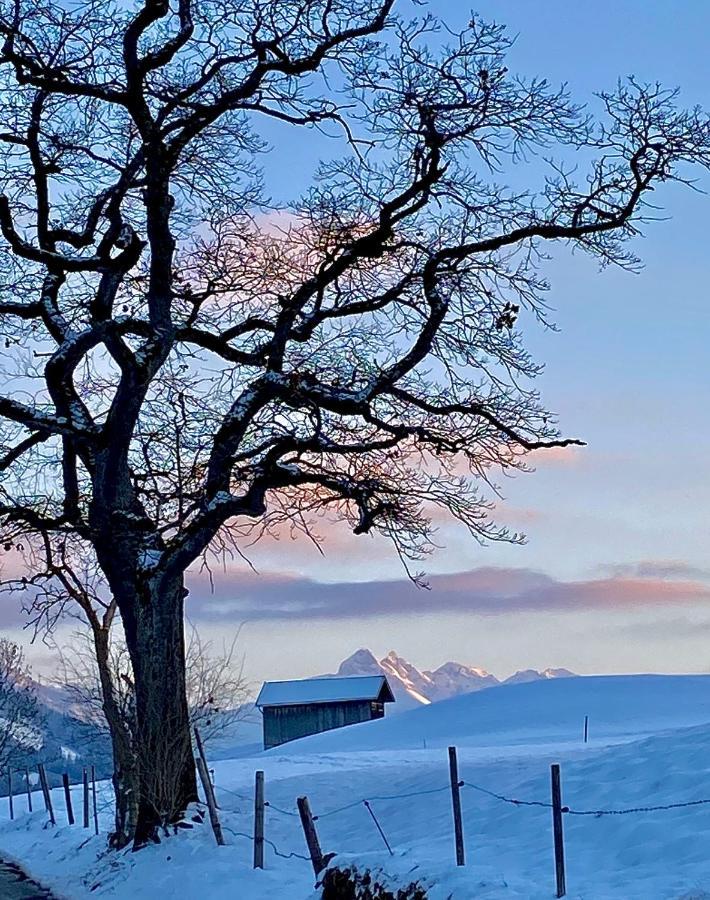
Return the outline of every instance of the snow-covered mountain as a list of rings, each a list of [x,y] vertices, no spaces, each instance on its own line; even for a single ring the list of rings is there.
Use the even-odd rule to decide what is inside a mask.
[[[468,666],[457,662],[447,662],[435,670],[424,673],[431,678],[434,686],[434,693],[429,699],[439,700],[465,693],[481,690],[498,685],[499,681],[495,676],[480,668]]]
[[[369,649],[361,648],[341,663],[336,674],[340,676],[350,676],[382,674],[386,676],[398,703],[397,710],[401,711],[440,700],[497,686],[502,683],[511,684],[574,676],[569,670],[548,668],[541,672],[531,669],[519,671],[503,682],[483,669],[449,661],[435,670],[421,670],[392,650],[379,661]]]
[[[432,702],[425,693],[430,689],[430,684],[425,675],[413,666],[397,656],[393,650],[379,662],[370,650],[364,648],[357,651],[340,664],[336,676],[356,676],[378,674],[385,674],[397,702],[398,712]]]
[[[542,671],[531,669],[520,670],[504,680],[503,684],[520,684],[549,679],[575,677],[576,674],[565,668],[548,668]]]

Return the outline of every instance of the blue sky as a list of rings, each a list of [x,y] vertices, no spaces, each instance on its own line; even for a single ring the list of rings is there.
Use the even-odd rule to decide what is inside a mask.
[[[637,248],[646,265],[641,275],[609,270],[600,273],[592,260],[560,250],[547,268],[558,334],[527,326],[526,344],[547,368],[539,384],[547,406],[558,414],[564,432],[589,442],[583,450],[540,457],[535,473],[507,481],[499,518],[528,533],[527,545],[480,548],[456,528],[443,524],[438,539],[443,548],[425,564],[432,574],[475,572],[456,587],[455,603],[436,580],[425,602],[381,581],[403,579],[400,564],[381,542],[336,533],[322,556],[304,542],[263,545],[251,554],[261,574],[260,585],[246,584],[242,569],[216,575],[216,594],[211,597],[206,581],[193,581],[190,614],[212,637],[229,636],[241,619],[248,619],[241,635],[248,676],[255,679],[313,674],[334,668],[343,656],[364,645],[382,654],[392,647],[422,666],[431,667],[451,658],[487,667],[500,676],[520,667],[562,665],[581,672],[630,671],[704,671],[710,669],[710,544],[707,517],[710,506],[710,369],[707,350],[710,331],[708,232],[710,197],[673,187],[660,197],[670,220],[650,226]],[[477,12],[505,24],[519,37],[510,55],[509,69],[567,83],[576,100],[593,102],[592,92],[613,87],[618,77],[630,74],[682,88],[682,103],[710,106],[709,3],[689,2],[518,0],[478,0]],[[271,138],[289,140],[289,165],[278,151],[265,160],[268,186],[278,200],[294,198],[316,165],[320,145],[307,134],[274,129]],[[468,4],[450,0],[430,5],[455,25],[469,16]],[[259,613],[259,602],[276,592],[286,612]],[[480,568],[486,568],[494,587],[482,598]],[[517,572],[526,589],[511,593],[509,582]],[[324,605],[322,616],[309,607],[309,597]],[[346,597],[352,611],[345,615],[337,596]]]
[[[479,548],[453,527],[442,527],[438,538],[445,547],[426,564],[429,572],[455,572],[487,567],[536,570],[567,583],[607,578],[611,571],[638,571],[639,563],[672,562],[676,575],[645,579],[649,601],[629,603],[626,585],[606,585],[610,601],[602,607],[580,603],[572,609],[511,611],[503,600],[498,612],[436,610],[436,596],[431,597],[432,612],[365,615],[354,597],[351,620],[271,620],[247,625],[244,634],[268,649],[251,668],[260,677],[269,666],[282,675],[321,671],[361,643],[383,653],[391,645],[425,666],[453,657],[504,672],[525,665],[566,665],[579,671],[692,670],[710,668],[710,648],[705,651],[710,621],[710,584],[704,597],[671,601],[665,592],[683,565],[702,585],[710,546],[706,517],[710,502],[710,427],[706,413],[710,392],[707,346],[710,330],[708,242],[705,224],[710,198],[675,188],[661,197],[670,220],[650,226],[637,247],[646,265],[640,276],[610,269],[600,273],[592,260],[560,250],[548,268],[558,334],[530,327],[526,342],[547,370],[539,383],[548,406],[557,412],[564,430],[589,442],[585,450],[540,459],[536,473],[507,481],[500,518],[528,532],[527,546]],[[576,100],[594,102],[593,92],[614,87],[617,78],[630,74],[682,88],[682,103],[710,105],[710,76],[706,37],[710,30],[710,5],[696,2],[654,3],[624,0],[583,3],[500,0],[476,3],[477,12],[505,24],[518,38],[509,58],[511,70],[567,82]],[[396,561],[380,550],[352,548],[338,541],[322,560],[307,547],[259,551],[258,567],[331,582],[402,577]],[[288,173],[279,168],[280,154],[267,161],[269,184],[278,196],[292,190],[299,172],[305,178],[315,163],[311,145],[302,134],[292,145]],[[435,11],[455,24],[466,21],[470,8],[463,2],[432,3]],[[386,590],[381,605],[388,610]]]

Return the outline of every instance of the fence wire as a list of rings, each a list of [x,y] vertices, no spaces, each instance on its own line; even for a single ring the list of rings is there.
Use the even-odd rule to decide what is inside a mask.
[[[562,806],[561,811],[569,815],[598,817],[642,813],[647,813],[693,807],[710,804],[710,799],[699,799],[696,800],[663,804],[625,808],[582,810],[572,808],[568,806]],[[553,804],[548,802],[511,798],[475,784],[465,781],[460,783],[474,790],[498,800],[516,806],[539,807],[553,809]]]
[[[552,809],[552,804],[548,802],[529,800],[522,800],[508,797],[467,781],[462,781],[459,786],[465,786],[503,802],[517,806],[539,807]]]
[[[295,858],[309,862],[311,861],[309,856],[302,855],[293,851],[289,852],[281,851],[273,841],[264,836],[263,840],[265,844],[269,845],[277,856],[284,859],[290,859]],[[227,826],[222,825],[222,829],[233,836],[246,838],[253,843],[255,839],[254,835],[239,831],[236,831]]]

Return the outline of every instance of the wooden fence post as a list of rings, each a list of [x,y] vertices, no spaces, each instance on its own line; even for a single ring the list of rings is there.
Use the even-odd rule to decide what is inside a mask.
[[[96,776],[95,778],[95,767],[92,763],[91,768],[92,794],[93,804],[93,812],[95,835],[99,834],[97,807]]]
[[[83,769],[83,828],[89,828],[89,789],[88,772],[86,766]]]
[[[325,867],[327,863],[322,853],[312,814],[311,813],[309,802],[307,796],[297,798],[297,805],[310,857],[316,878]]]
[[[63,772],[62,778],[65,798],[66,811],[69,825],[74,825],[75,823],[71,798],[69,776],[67,772]]]
[[[557,898],[565,897],[566,893],[564,846],[560,773],[559,764],[552,764],[551,769],[551,788],[554,848],[556,887],[556,894]]]
[[[202,763],[207,774],[206,782],[202,777],[200,772],[200,776],[203,783],[206,798],[209,807],[210,800],[214,807],[218,809],[213,783],[209,776],[209,772],[207,760],[199,729],[195,725],[194,730],[195,739],[198,752],[198,758]],[[199,762],[198,764],[198,772],[199,770]]]
[[[30,777],[30,773],[29,768],[25,768],[26,788],[27,797],[28,805],[28,813],[33,811],[31,791]]]
[[[264,771],[256,771],[255,776],[255,795],[254,818],[254,857],[253,868],[264,869]]]
[[[208,771],[202,758],[198,756],[196,762],[198,771],[202,782],[208,808],[210,820],[214,835],[218,846],[224,846],[225,843],[213,795],[211,789]]]
[[[56,820],[54,815],[51,797],[44,765],[40,763],[38,766],[38,772],[46,810],[49,815],[51,824],[56,826]]]
[[[457,866],[465,866],[465,856],[463,830],[460,791],[460,786],[458,773],[457,752],[455,747],[449,747],[448,750],[452,801],[455,835],[456,857]]]
[[[10,820],[14,820],[13,788],[12,781],[12,772],[11,768],[8,768],[8,792],[9,812]]]

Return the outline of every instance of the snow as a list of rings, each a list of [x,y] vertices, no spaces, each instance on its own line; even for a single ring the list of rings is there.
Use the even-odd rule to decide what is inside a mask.
[[[303,858],[279,858],[268,844],[264,872],[251,869],[252,795],[255,769],[266,772],[266,835],[284,855],[306,852],[295,808],[295,797],[308,794],[324,852],[337,851],[336,861],[382,868],[393,883],[420,879],[428,888],[428,900],[546,900],[555,896],[549,807],[521,806],[501,801],[469,785],[511,798],[548,803],[551,761],[561,763],[563,802],[577,812],[710,800],[710,676],[619,676],[546,680],[476,692],[388,718],[302,739],[249,759],[215,761],[216,790],[228,846],[217,848],[206,823],[137,853],[105,851],[105,836],[66,826],[61,789],[53,792],[59,826],[47,829],[42,811],[0,823],[0,855],[18,859],[33,875],[70,900],[94,897],[151,900],[157,896],[204,900],[314,900],[312,869]],[[578,900],[697,900],[710,898],[710,804],[662,811],[600,816],[565,815],[568,897]],[[446,744],[458,746],[467,866],[455,867]],[[100,785],[101,832],[110,826],[109,787]],[[395,852],[391,858],[362,801],[367,798]],[[584,715],[590,715],[590,744],[581,743]],[[6,804],[0,802],[0,820],[7,817]],[[35,791],[35,810],[42,804]]]
[[[10,733],[13,740],[20,746],[26,749],[39,750],[42,746],[43,741],[42,736],[38,729],[24,721],[16,722],[12,722],[4,717],[0,716],[0,729]]]
[[[276,706],[363,700],[377,700],[384,689],[389,690],[385,676],[339,677],[316,678],[292,681],[265,682],[256,701],[257,708]]]

